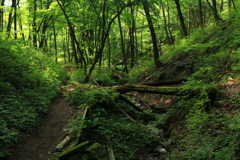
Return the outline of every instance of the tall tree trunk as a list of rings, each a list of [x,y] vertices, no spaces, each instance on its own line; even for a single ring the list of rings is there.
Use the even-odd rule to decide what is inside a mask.
[[[237,10],[234,0],[231,0],[235,10],[236,12]]]
[[[212,6],[211,3],[210,4],[209,0],[206,0],[206,1],[211,9],[212,9],[215,20],[217,21],[221,20],[219,21],[223,20],[219,17],[217,9],[217,5],[216,0],[212,0]]]
[[[108,66],[110,69],[111,65],[111,46],[110,37],[108,35],[108,52],[107,50],[108,54]]]
[[[222,19],[220,18],[217,10],[217,5],[216,0],[212,0],[212,6],[214,14],[215,21],[216,19],[217,21]]]
[[[128,73],[127,60],[126,56],[125,49],[124,41],[122,28],[121,23],[121,18],[122,17],[118,16],[118,22],[120,34],[121,49],[123,56],[123,67],[125,72]]]
[[[54,38],[54,42],[55,56],[55,61],[57,62],[58,61],[58,57],[57,44],[57,40],[56,39],[57,35],[56,34],[55,21],[53,21],[53,26]]]
[[[230,14],[230,10],[233,4],[233,6],[235,11],[237,11],[237,10],[234,0],[228,0],[228,4],[229,12]]]
[[[74,52],[74,57],[76,65],[78,66],[79,61],[78,58],[76,49],[75,45],[76,43],[77,48],[81,55],[81,59],[83,62],[82,66],[86,72],[86,62],[82,52],[81,51],[81,47],[79,46],[79,42],[78,42],[76,37],[74,28],[69,19],[69,18],[66,13],[62,5],[59,0],[57,0],[57,2],[61,9],[64,15],[66,20],[67,20],[67,22],[69,29],[71,39],[72,43],[72,45]]]
[[[168,1],[167,2],[167,7],[166,5],[167,13],[167,18],[168,16],[167,20],[168,24],[171,24],[170,18],[171,20],[170,13],[170,9]],[[175,38],[176,37],[172,35],[172,33],[170,25],[168,25],[167,29],[168,27],[168,32],[172,42],[173,42],[174,45]]]
[[[135,24],[134,13],[133,6],[130,7],[130,12],[132,16],[131,21],[131,27],[129,29],[129,36],[130,40],[129,38],[130,43],[129,41],[130,47],[130,51],[131,63],[131,67],[132,69],[135,63],[135,35],[134,37],[135,31]]]
[[[167,20],[164,7],[163,3],[161,1],[161,5],[160,3],[162,9],[162,13],[164,20],[164,29],[166,36],[167,44],[173,44],[173,43],[170,38],[167,25]]]
[[[14,6],[14,17],[13,15],[14,23],[14,38],[17,39],[17,5],[19,4],[19,0],[18,1],[16,0]]]
[[[22,38],[23,41],[25,41],[25,37],[23,29],[22,20],[20,12],[18,15],[19,26],[21,33],[20,34]],[[20,8],[18,4],[18,10]]]
[[[4,29],[4,9],[2,9],[4,8],[0,9],[0,31],[1,33]],[[1,2],[1,6],[4,6],[5,0],[2,0]]]
[[[102,29],[101,34],[101,40],[99,45],[99,49],[96,52],[95,58],[93,63],[88,72],[88,75],[90,75],[86,77],[85,82],[88,82],[89,81],[89,77],[94,69],[98,61],[102,55],[104,47],[105,47],[106,42],[107,38],[109,35],[110,30],[112,25],[114,21],[122,12],[128,5],[127,6],[123,6],[114,17],[111,20],[110,19],[108,24],[105,24],[104,29]],[[103,20],[103,25],[106,21],[107,20]]]
[[[159,48],[158,48],[156,35],[153,24],[150,14],[149,9],[149,4],[148,0],[143,0],[142,2],[143,8],[145,12],[146,17],[148,22],[148,26],[151,34],[153,46],[154,58],[155,66],[158,67],[162,65],[162,64],[159,59]]]
[[[184,20],[183,14],[182,13],[180,4],[179,0],[175,0],[176,7],[177,9],[180,22],[184,37],[187,37],[188,35],[188,34]]]
[[[33,41],[33,46],[37,48],[37,27],[36,22],[37,16],[36,18],[37,4],[37,0],[34,0],[33,3],[34,3],[33,6],[33,21],[32,25],[33,35],[33,40],[32,43]]]
[[[202,28],[203,26],[203,11],[202,4],[202,0],[198,0],[199,14],[199,23]]]
[[[15,13],[16,7],[16,0],[12,0],[11,10],[10,10],[8,18],[8,22],[6,31],[7,33],[7,38],[11,37],[10,36],[12,24],[13,18],[15,23],[15,21],[14,16],[12,15],[14,15],[13,12]]]

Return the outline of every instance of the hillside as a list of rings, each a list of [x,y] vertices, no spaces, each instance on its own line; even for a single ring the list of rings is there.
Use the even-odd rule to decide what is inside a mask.
[[[172,10],[168,7],[179,6],[178,0],[172,1],[162,1],[158,7],[155,2],[141,1],[129,1],[129,3],[114,1],[99,1],[100,9],[91,1],[85,1],[70,3],[58,0],[55,2],[33,1],[38,7],[34,12],[32,30],[29,34],[29,40],[23,40],[16,37],[26,32],[4,32],[0,38],[0,159],[7,160],[103,160],[211,160],[240,160],[240,19],[236,5],[239,6],[240,2],[224,1],[218,5],[205,1],[203,7],[204,15],[198,17],[190,14],[195,12],[193,2],[181,2],[181,7],[190,5],[188,9],[181,9],[188,17],[187,31],[179,15],[180,9]],[[7,13],[13,13],[17,14],[16,10],[4,10],[0,9],[0,14]],[[191,21],[191,18],[205,18],[203,23]],[[52,30],[45,34],[44,25],[46,30],[50,25]],[[156,10],[163,14],[159,20]],[[214,7],[223,8],[218,13]],[[195,5],[195,9],[200,9],[201,5]],[[177,19],[178,23],[172,23],[172,19]],[[83,17],[83,20],[77,17],[74,13]],[[159,39],[153,37],[155,31]],[[31,8],[29,1],[22,4],[28,4]]]

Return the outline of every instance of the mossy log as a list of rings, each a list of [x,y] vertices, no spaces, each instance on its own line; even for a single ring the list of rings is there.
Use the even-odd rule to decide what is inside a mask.
[[[132,102],[127,98],[122,95],[121,94],[119,98],[124,101],[131,106],[136,110],[140,112],[144,112]]]
[[[83,160],[87,160],[92,156],[90,155],[94,154],[94,151],[101,146],[100,144],[96,142],[97,143],[95,143],[91,146],[86,149],[87,152],[88,150],[89,154],[84,154],[82,158],[80,159]]]
[[[66,156],[67,157],[74,153],[78,152],[81,148],[82,147],[88,144],[89,142],[90,141],[86,141],[84,142],[79,144],[71,148],[70,148],[67,150],[63,152],[62,153],[62,154],[58,156],[58,159],[61,160],[66,160]]]
[[[109,135],[106,134],[105,136],[106,140],[107,147],[109,158],[109,160],[115,160],[114,152],[113,149]]]
[[[56,146],[55,150],[60,152],[61,151],[66,147],[67,147],[67,145],[71,144],[70,148],[76,145],[79,141],[80,135],[81,135],[81,131],[85,117],[86,117],[87,111],[89,109],[85,108],[83,112],[82,111],[78,111],[78,115],[82,115],[82,119],[81,123],[79,127],[78,134],[77,132],[76,138],[73,138],[71,137],[73,133],[73,128],[70,129],[63,141]]]
[[[151,86],[158,86],[169,85],[173,85],[180,84],[185,81],[187,81],[187,79],[185,76],[184,78],[169,80],[168,80],[156,82],[150,83],[152,82],[146,82],[140,84]]]
[[[160,86],[162,87],[154,86],[141,85],[131,84],[124,84],[126,85],[110,86],[100,86],[104,89],[111,89],[119,91],[121,94],[126,93],[131,91],[135,91],[143,93],[150,93],[163,94],[172,95],[176,94],[179,90],[179,87],[172,87]],[[70,82],[73,84],[77,87],[87,91],[90,90],[95,89],[100,87],[94,85],[90,86],[82,84],[75,82]]]
[[[142,85],[138,85],[126,84],[128,85],[123,85],[108,87],[102,87],[104,88],[108,88],[119,91],[119,92],[123,94],[124,93],[132,91],[135,91],[143,93],[150,93],[163,94],[172,95],[177,94],[178,90],[179,92],[179,87],[157,87]]]

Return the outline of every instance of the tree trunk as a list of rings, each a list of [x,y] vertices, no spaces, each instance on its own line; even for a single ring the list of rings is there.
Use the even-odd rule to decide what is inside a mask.
[[[125,47],[124,42],[123,33],[121,23],[121,18],[122,17],[118,16],[118,22],[120,34],[121,49],[123,56],[124,71],[127,73],[128,73],[127,59],[125,51]]]
[[[57,40],[56,39],[57,35],[56,34],[55,21],[53,21],[53,25],[54,39],[54,43],[55,55],[55,59],[56,63],[58,60],[58,56],[57,53],[58,55],[57,51],[58,53],[57,48]]]
[[[159,59],[159,49],[158,47],[156,35],[153,24],[150,14],[149,9],[149,4],[148,0],[143,0],[142,2],[143,8],[145,12],[146,17],[148,22],[148,26],[151,34],[153,46],[154,58],[155,65],[156,67],[160,67],[162,64]]]
[[[4,9],[0,9],[0,32],[2,32],[4,28]],[[1,2],[1,6],[4,6],[5,0],[2,0]]]
[[[100,42],[101,40],[100,45],[99,49],[96,51],[96,55],[93,63],[89,70],[88,75],[90,75],[86,77],[85,82],[88,82],[89,81],[89,77],[94,69],[98,61],[102,55],[104,47],[105,47],[106,41],[110,31],[112,25],[114,21],[122,12],[125,7],[126,7],[128,6],[123,6],[114,17],[110,20],[109,19],[109,23],[107,25],[106,23],[105,29],[102,29],[101,37]],[[105,20],[104,21],[105,23]]]
[[[62,5],[59,0],[57,0],[57,2],[61,9],[67,21],[67,22],[69,29],[71,39],[72,43],[73,50],[75,62],[78,67],[79,59],[78,61],[77,51],[78,48],[78,52],[79,51],[81,55],[81,59],[83,62],[83,67],[85,71],[86,69],[86,62],[82,52],[81,51],[81,47],[80,47],[76,37],[74,27],[71,23],[68,16],[67,15]],[[75,44],[77,47],[77,48],[76,50]]]
[[[188,35],[188,34],[184,20],[184,18],[182,14],[181,8],[179,0],[175,0],[176,7],[177,9],[180,22],[184,37],[187,37]]]
[[[212,0],[212,7],[213,9],[215,21],[216,20],[218,21],[222,19],[220,18],[217,10],[217,5],[216,0]]]
[[[7,33],[7,38],[9,38],[11,33],[12,22],[14,19],[14,30],[15,28],[15,21],[16,23],[15,18],[17,17],[14,17],[14,16],[16,12],[16,0],[12,0],[11,10],[10,10],[8,18],[8,22],[6,31]],[[14,15],[13,13],[14,11]]]
[[[200,27],[203,27],[203,11],[202,4],[202,0],[198,0],[199,14],[199,23]]]
[[[132,26],[129,28],[129,35],[130,41],[129,39],[130,43],[129,41],[130,47],[130,51],[131,63],[131,67],[132,69],[135,63],[135,35],[134,37],[135,31],[135,23],[134,14],[133,5],[132,7],[131,5],[130,10],[132,16],[131,21]]]
[[[33,46],[36,47],[37,47],[37,29],[36,20],[37,16],[36,18],[37,4],[37,0],[34,0],[33,9],[33,21],[32,25],[33,35]]]
[[[132,91],[135,91],[143,93],[151,93],[162,94],[171,95],[178,94],[176,93],[180,90],[179,89],[178,87],[156,87],[141,85],[135,85],[127,84],[129,85],[124,85],[108,87],[104,87],[104,88],[108,88],[116,90],[120,92],[120,93],[124,93]]]
[[[166,36],[167,44],[173,44],[174,43],[170,37],[168,32],[167,21],[167,20],[164,7],[163,3],[161,3],[162,13],[164,20],[164,29]]]

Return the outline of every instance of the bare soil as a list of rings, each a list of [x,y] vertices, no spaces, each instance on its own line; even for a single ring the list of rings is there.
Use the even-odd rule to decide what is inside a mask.
[[[77,110],[75,107],[69,105],[63,96],[61,95],[53,101],[50,107],[50,109],[42,119],[42,122],[34,132],[27,134],[22,134],[19,141],[18,145],[14,148],[12,152],[12,156],[7,159],[10,160],[47,160],[53,157],[55,151],[55,147],[64,139],[66,134],[64,130],[66,127],[67,129],[68,120],[73,118],[76,116]]]

